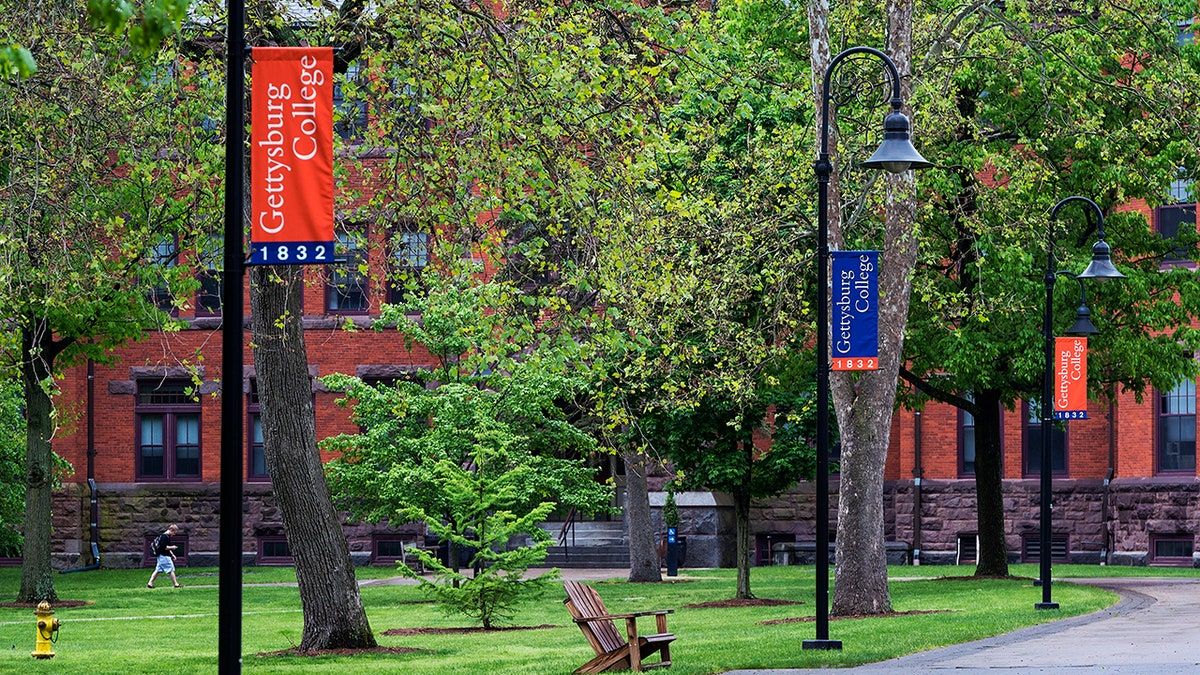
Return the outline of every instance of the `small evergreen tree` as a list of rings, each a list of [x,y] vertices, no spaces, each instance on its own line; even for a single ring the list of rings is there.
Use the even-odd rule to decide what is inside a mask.
[[[555,574],[524,580],[524,571],[545,558],[550,538],[538,525],[555,509],[572,507],[589,514],[608,508],[613,486],[599,483],[584,458],[597,447],[594,440],[567,420],[563,404],[582,392],[583,382],[568,366],[578,360],[572,339],[558,342],[522,323],[526,319],[503,311],[490,299],[507,297],[505,289],[489,284],[475,286],[462,276],[436,288],[406,308],[385,307],[382,321],[394,323],[411,344],[420,344],[439,360],[437,370],[418,373],[414,381],[370,385],[347,375],[331,375],[323,380],[331,389],[345,393],[342,405],[354,402],[353,417],[363,432],[328,438],[322,446],[342,454],[327,466],[333,493],[352,515],[373,522],[422,522],[447,545],[445,561],[419,550],[414,553],[436,574],[434,582],[421,578],[404,566],[401,571],[420,579],[422,585],[448,612],[468,615],[487,628],[510,618],[519,598],[537,593]],[[411,310],[421,313],[421,323],[406,318]],[[468,571],[460,568],[460,550],[465,551]]]
[[[674,493],[674,490],[668,490],[666,500],[662,512],[662,519],[665,527],[678,527],[681,521]]]

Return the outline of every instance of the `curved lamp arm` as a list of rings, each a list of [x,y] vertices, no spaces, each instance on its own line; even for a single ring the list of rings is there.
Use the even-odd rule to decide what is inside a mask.
[[[827,180],[832,171],[832,164],[829,158],[829,112],[831,97],[830,93],[832,76],[838,65],[848,57],[857,54],[869,54],[882,61],[889,73],[892,85],[891,112],[885,117],[883,140],[878,150],[861,165],[867,168],[881,169],[894,173],[901,173],[910,169],[919,169],[933,166],[912,145],[910,138],[910,125],[908,117],[901,112],[902,101],[900,75],[893,61],[882,51],[869,47],[859,46],[844,50],[834,57],[824,73],[821,96],[821,120],[819,157],[814,167],[819,180]]]

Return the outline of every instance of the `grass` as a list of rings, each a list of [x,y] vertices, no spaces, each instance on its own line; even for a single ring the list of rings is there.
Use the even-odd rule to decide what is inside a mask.
[[[896,611],[924,610],[938,613],[831,621],[830,637],[844,641],[841,652],[802,651],[799,642],[815,637],[812,621],[761,625],[765,621],[813,615],[814,568],[801,566],[756,568],[750,577],[755,595],[804,603],[767,607],[697,609],[685,605],[729,599],[735,588],[734,570],[684,570],[675,583],[630,584],[618,579],[596,583],[611,612],[675,608],[668,626],[678,637],[672,648],[675,675],[718,673],[734,669],[856,665],[989,636],[1038,623],[1098,610],[1116,601],[1114,595],[1101,589],[1071,584],[1067,578],[1091,576],[1199,576],[1200,570],[1055,565],[1057,611],[1034,610],[1041,589],[1032,586],[1036,565],[1013,565],[1010,572],[1028,579],[970,580],[942,578],[971,575],[973,567],[895,567],[890,569],[892,604]],[[313,657],[259,656],[291,647],[299,641],[304,622],[291,568],[246,568],[243,592],[243,671],[256,674],[326,672],[445,674],[527,674],[568,673],[591,657],[592,652],[562,606],[559,589],[522,605],[513,623],[522,626],[554,625],[549,629],[394,637],[380,634],[392,628],[468,627],[466,619],[444,615],[411,585],[366,585],[361,593],[380,645],[417,648],[411,653]],[[218,654],[218,591],[216,570],[184,568],[179,576],[186,588],[144,588],[150,570],[102,570],[55,576],[56,591],[63,600],[87,600],[88,606],[55,610],[63,625],[52,661],[32,660],[35,632],[33,612],[26,608],[0,608],[0,672],[215,673]],[[20,569],[0,569],[0,600],[12,600],[19,585]],[[393,576],[393,569],[360,568],[360,580]]]

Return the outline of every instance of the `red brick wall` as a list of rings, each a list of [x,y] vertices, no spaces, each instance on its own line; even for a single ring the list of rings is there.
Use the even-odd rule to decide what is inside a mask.
[[[1110,464],[1110,446],[1114,448],[1116,461],[1115,474],[1124,477],[1148,477],[1154,475],[1153,444],[1155,417],[1152,397],[1148,395],[1143,403],[1137,403],[1130,393],[1118,397],[1118,406],[1111,416],[1104,402],[1089,401],[1089,419],[1070,421],[1068,429],[1068,470],[1071,479],[1104,479]],[[946,404],[932,402],[926,405],[920,416],[922,476],[930,480],[960,479],[958,449],[958,410]],[[915,416],[911,410],[901,409],[893,418],[892,441],[885,477],[888,481],[912,479],[915,462],[914,448],[916,431]],[[1007,479],[1026,479],[1023,470],[1023,409],[1019,404],[1016,410],[1002,412],[1003,475]]]
[[[222,335],[219,331],[187,330],[178,333],[148,334],[146,340],[120,350],[118,364],[95,366],[95,413],[96,481],[104,483],[129,483],[135,481],[135,396],[131,393],[131,368],[148,366],[171,367],[186,361],[200,364],[206,385],[200,397],[201,416],[202,480],[213,482],[220,480],[220,394],[213,394],[221,378],[220,365]],[[337,372],[354,374],[358,365],[431,366],[431,356],[421,347],[409,353],[397,332],[365,330],[352,332],[332,327],[306,330],[310,363],[320,377]],[[76,467],[68,482],[85,482],[87,461],[86,408],[86,364],[70,368],[57,401],[67,422],[55,438],[55,449]],[[315,394],[316,422],[319,437],[358,430],[349,420],[348,411],[335,405],[337,395],[320,389]],[[244,338],[246,366],[252,368],[253,360],[248,332]],[[246,421],[238,421],[245,430]]]

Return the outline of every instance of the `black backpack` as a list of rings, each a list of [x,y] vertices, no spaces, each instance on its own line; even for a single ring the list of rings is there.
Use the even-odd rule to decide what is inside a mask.
[[[158,556],[164,554],[160,549],[162,545],[163,534],[159,534],[151,543],[151,551],[152,555]]]

